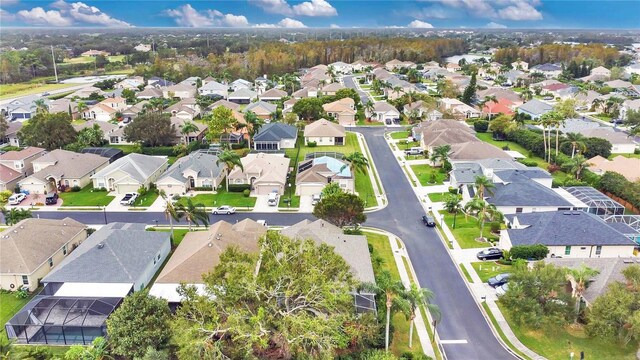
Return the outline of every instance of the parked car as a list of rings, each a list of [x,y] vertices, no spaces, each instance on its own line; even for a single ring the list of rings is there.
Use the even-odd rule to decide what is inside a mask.
[[[495,288],[503,285],[507,283],[509,279],[510,275],[509,273],[503,273],[495,276],[489,279],[487,282],[489,285]]]
[[[138,193],[134,192],[132,193],[126,193],[125,195],[120,202],[121,205],[133,205],[138,196]]]
[[[312,197],[312,204],[313,206],[317,205],[317,204],[321,199],[321,194],[313,194]]]
[[[270,192],[268,196],[268,201],[267,199],[268,206],[277,206],[279,202],[279,194],[276,192]]]
[[[477,257],[478,259],[483,261],[488,260],[497,260],[503,258],[503,251],[498,248],[488,248],[477,253]]]
[[[212,213],[216,215],[219,214],[227,214],[225,215],[234,214],[236,211],[237,210],[233,207],[226,205],[221,206],[216,208],[213,208]]]
[[[56,205],[59,197],[57,193],[53,192],[54,193],[48,193],[45,198],[45,204],[48,205]]]
[[[430,227],[434,227],[436,226],[435,219],[431,216],[427,215],[423,215],[422,217],[422,221],[425,226]]]
[[[405,151],[405,154],[408,155],[419,155],[423,154],[423,149],[420,147],[413,147]]]
[[[260,225],[267,227],[268,227],[267,221],[265,220],[257,220],[256,222]]]
[[[22,193],[16,193],[18,194],[13,194],[13,195],[9,197],[8,202],[11,205],[18,205],[23,201],[26,199],[26,195]]]
[[[497,296],[501,296],[505,294],[507,292],[509,285],[510,284],[506,283],[496,288],[496,294]]]

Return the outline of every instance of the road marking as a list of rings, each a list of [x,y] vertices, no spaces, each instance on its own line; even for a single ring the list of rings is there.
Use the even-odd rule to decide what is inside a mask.
[[[466,340],[440,340],[440,343],[444,345],[445,344],[466,344],[469,342]]]

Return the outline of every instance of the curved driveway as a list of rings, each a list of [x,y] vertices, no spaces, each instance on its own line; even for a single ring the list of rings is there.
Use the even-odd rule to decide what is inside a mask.
[[[425,212],[384,138],[384,129],[359,128],[355,131],[363,133],[385,189],[388,205],[382,210],[368,214],[367,225],[388,231],[400,237],[404,242],[421,286],[431,289],[435,294],[435,303],[441,308],[442,320],[437,329],[448,359],[463,360],[511,360],[516,358],[502,346],[495,337],[442,241],[434,230],[423,226],[419,218]],[[312,214],[282,213],[238,213],[234,215],[211,215],[213,222],[223,219],[231,222],[245,218],[264,219],[271,225],[291,225],[305,219],[313,218]],[[106,221],[137,222],[151,224],[167,224],[164,214],[157,212],[129,212],[106,212]],[[49,212],[36,212],[37,216],[44,218],[59,218],[70,217],[87,224],[98,224],[105,223],[105,213],[98,211],[78,212],[53,211]]]

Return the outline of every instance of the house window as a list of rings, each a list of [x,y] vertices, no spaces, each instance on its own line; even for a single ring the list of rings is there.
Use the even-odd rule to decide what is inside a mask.
[[[570,255],[571,253],[571,246],[565,246],[565,255]]]
[[[48,261],[50,267],[53,267],[54,263],[53,264],[53,259],[51,258],[49,258]]]
[[[596,249],[595,254],[597,255],[601,255],[602,250],[602,246],[596,246]]]
[[[63,255],[65,255],[66,257],[67,253],[67,245],[65,244],[62,249],[63,253]]]
[[[522,213],[523,212],[523,208],[519,207],[521,208],[516,208],[516,213]]]
[[[29,281],[28,276],[24,275],[22,277],[22,284],[25,285],[29,285]]]

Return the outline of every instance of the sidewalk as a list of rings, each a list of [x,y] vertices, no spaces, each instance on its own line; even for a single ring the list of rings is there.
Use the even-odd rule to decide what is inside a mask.
[[[369,160],[370,170],[367,172],[371,182],[375,197],[377,202],[377,206],[367,208],[367,212],[375,211],[383,209],[388,203],[382,182],[383,181],[376,181],[377,171],[374,161],[370,155],[366,141],[361,133],[356,133],[361,151]],[[380,190],[377,185],[379,183],[382,188],[382,194]]]

